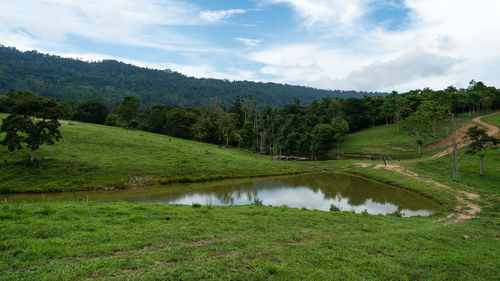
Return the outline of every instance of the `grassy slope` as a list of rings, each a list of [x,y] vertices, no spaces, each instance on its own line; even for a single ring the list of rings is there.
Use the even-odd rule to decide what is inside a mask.
[[[345,142],[341,144],[338,148],[333,149],[331,153],[333,155],[338,152],[353,154],[389,155],[395,158],[406,159],[422,157],[433,155],[441,149],[427,150],[423,150],[422,155],[418,155],[414,137],[410,135],[408,130],[401,127],[399,133],[395,124],[387,126],[383,125],[353,133],[348,135]],[[440,140],[446,136],[447,132],[445,124],[440,124],[437,131],[435,140],[428,138],[425,143],[424,147]],[[472,118],[486,114],[483,112],[476,112],[470,116],[467,114],[462,114],[458,116],[458,124],[470,123]]]
[[[498,188],[499,176],[498,168],[499,150],[489,150],[485,165],[486,176],[479,177],[477,156],[467,155],[461,159],[461,181],[449,181],[449,160],[445,158],[431,161],[397,163],[430,178],[447,184],[455,189],[473,191],[481,195],[483,210],[477,219],[449,225],[437,222],[437,218],[446,216],[456,205],[455,193],[384,169],[363,168],[356,165],[360,160],[293,163],[268,161],[233,149],[226,149],[144,133],[84,124],[73,126],[63,126],[67,141],[77,143],[82,152],[72,152],[70,144],[61,143],[42,152],[45,162],[91,163],[105,174],[98,182],[117,176],[125,184],[134,170],[161,177],[168,171],[175,173],[175,166],[189,165],[193,171],[189,177],[204,175],[204,166],[222,175],[228,175],[243,165],[252,166],[247,174],[296,171],[315,169],[344,171],[363,175],[413,190],[439,201],[445,208],[442,213],[432,217],[399,218],[388,216],[357,215],[352,213],[311,211],[277,207],[240,206],[236,207],[200,207],[153,204],[72,202],[24,204],[1,204],[0,209],[0,279],[85,279],[89,278],[146,279],[201,279],[254,280],[325,279],[378,280],[390,279],[405,280],[427,279],[442,280],[494,280],[500,278],[500,236]],[[210,148],[212,160],[235,159],[229,170],[225,163],[209,165],[194,165]],[[173,141],[177,150],[171,160],[154,160],[155,150],[170,146]],[[52,180],[72,178],[67,175],[54,174],[63,166],[53,166],[45,183],[50,187]],[[88,180],[97,173],[92,170],[77,170],[73,176]],[[135,141],[144,142],[144,138],[151,139],[151,148],[136,148]],[[77,131],[84,136],[93,135],[93,140],[87,145],[84,138],[70,136]],[[113,146],[125,143],[129,144],[126,149],[113,150]],[[25,155],[8,156],[9,163]],[[164,163],[171,163],[172,168],[162,169]],[[23,166],[15,166],[18,172],[28,169]],[[198,153],[202,156],[192,156],[184,163],[184,158]],[[137,162],[126,162],[137,157]],[[16,181],[28,181],[20,177]]]
[[[500,114],[495,115],[491,116],[481,119],[484,120],[482,121],[498,126],[496,127],[500,127]]]
[[[0,192],[55,191],[109,187],[119,187],[180,181],[197,181],[233,177],[240,177],[292,173],[299,171],[299,167],[292,163],[272,160],[268,157],[259,157],[241,150],[229,148],[220,148],[214,145],[173,138],[166,136],[139,131],[132,131],[119,128],[74,122],[75,125],[61,125],[63,139],[54,146],[42,146],[37,155],[40,160],[36,166],[24,165],[30,152],[24,151],[8,153],[5,147],[0,146]]]

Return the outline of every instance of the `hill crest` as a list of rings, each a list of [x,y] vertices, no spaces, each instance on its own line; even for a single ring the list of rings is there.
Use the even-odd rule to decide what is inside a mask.
[[[168,69],[162,70],[140,67],[114,60],[105,60],[97,62],[89,62],[31,51],[22,52],[14,48],[0,45],[0,93],[15,89],[19,91],[30,90],[42,96],[57,98],[61,100],[98,98],[109,105],[121,100],[125,96],[136,96],[147,106],[157,103],[186,107],[203,106],[209,106],[212,98],[217,97],[221,105],[229,106],[237,96],[245,97],[250,94],[262,105],[268,105],[280,107],[294,102],[296,96],[304,105],[325,97],[360,98],[366,95],[374,96],[385,95],[385,93],[317,89],[309,87],[267,82],[239,81],[231,81],[222,79],[189,77],[180,73]]]

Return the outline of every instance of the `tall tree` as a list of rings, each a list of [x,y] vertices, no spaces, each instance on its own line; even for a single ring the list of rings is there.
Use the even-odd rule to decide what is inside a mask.
[[[458,181],[459,175],[459,162],[460,158],[459,149],[459,141],[458,143],[459,135],[459,129],[460,127],[456,121],[455,116],[452,112],[448,116],[447,125],[448,123],[448,131],[452,133],[450,134],[451,140],[451,144],[449,156],[452,163],[452,179],[456,181]]]
[[[100,124],[104,124],[107,116],[109,112],[109,110],[106,105],[101,102],[101,101],[96,99],[92,99],[84,102],[78,105],[73,116],[73,120],[91,123]]]
[[[499,139],[493,136],[489,136],[484,129],[475,126],[468,129],[466,135],[471,142],[468,148],[467,153],[474,154],[479,154],[480,160],[480,175],[483,176],[483,159],[486,153],[488,147],[490,144],[497,145],[500,141]]]
[[[129,126],[130,121],[134,119],[137,115],[137,112],[140,106],[140,100],[137,98],[133,96],[127,96],[125,97],[124,97],[122,102],[117,106],[116,110],[118,114],[126,123],[127,127]]]
[[[432,100],[429,100],[424,102],[419,106],[418,111],[421,111],[423,115],[425,115],[432,120],[432,126],[431,135],[432,139],[434,139],[436,134],[437,126],[439,121],[444,119],[446,112],[450,111],[449,110],[449,107],[438,104],[437,102]]]
[[[222,112],[217,116],[217,120],[216,121],[218,134],[221,141],[220,144],[224,143],[227,147],[229,145],[231,141],[235,136],[235,120],[232,114],[228,112]]]
[[[24,144],[31,150],[30,163],[33,164],[35,160],[35,152],[43,144],[53,145],[62,137],[59,130],[60,124],[57,118],[63,114],[57,100],[52,99],[34,98],[30,98],[22,100],[12,107],[12,112],[3,122],[0,131],[6,133],[5,137],[0,143],[7,146],[9,151],[21,150]]]
[[[420,110],[416,111],[403,121],[403,126],[410,130],[410,135],[414,135],[414,140],[418,148],[418,154],[421,154],[421,147],[425,140],[427,136],[431,134],[432,122],[427,112]]]

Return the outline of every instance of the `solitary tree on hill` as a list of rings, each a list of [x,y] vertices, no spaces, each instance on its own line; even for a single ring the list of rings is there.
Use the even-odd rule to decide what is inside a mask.
[[[41,145],[46,144],[52,145],[62,137],[59,128],[60,124],[57,119],[62,113],[57,101],[52,99],[45,99],[37,97],[23,100],[13,106],[11,115],[4,119],[0,131],[6,133],[5,138],[0,143],[7,146],[9,151],[21,150],[24,143],[31,151],[30,161],[33,165],[35,158],[35,152]]]
[[[426,112],[418,110],[404,120],[403,125],[409,130],[410,134],[414,136],[414,140],[418,147],[418,154],[421,154],[421,147],[427,137],[431,134],[432,126],[432,120]]]
[[[497,145],[500,141],[500,140],[492,136],[489,136],[484,129],[483,129],[476,126],[469,128],[466,134],[468,138],[472,142],[469,146],[467,153],[474,154],[479,154],[480,160],[480,175],[483,176],[483,159],[486,153],[487,149],[490,144]]]

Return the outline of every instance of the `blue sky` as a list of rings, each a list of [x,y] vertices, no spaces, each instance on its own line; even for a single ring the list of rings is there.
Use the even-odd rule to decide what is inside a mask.
[[[500,76],[496,74],[500,67],[500,23],[496,14],[500,9],[500,0],[258,0],[234,1],[191,0],[187,1],[169,0],[1,0],[0,5],[0,44],[17,47],[22,50],[31,50],[88,60],[116,59],[142,66],[163,69],[168,68],[194,77],[210,77],[237,80],[271,81],[333,89],[347,89],[376,91],[405,90],[424,87],[443,88],[452,84],[464,88],[471,79],[481,80],[492,85],[500,86]]]

